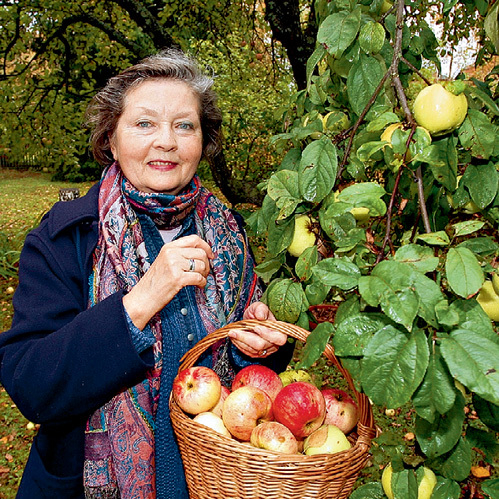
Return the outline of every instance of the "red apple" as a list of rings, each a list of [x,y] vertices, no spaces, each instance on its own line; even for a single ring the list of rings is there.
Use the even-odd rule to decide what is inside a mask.
[[[193,415],[208,411],[213,408],[220,398],[221,392],[221,382],[219,377],[212,369],[202,366],[194,366],[183,370],[178,373],[173,382],[172,389],[174,398],[181,409],[186,412]]]
[[[273,408],[275,420],[283,424],[289,428],[296,438],[301,439],[306,437],[322,425],[326,413],[325,400],[320,390],[313,384],[306,382],[295,382],[288,385],[281,390],[276,397]]]
[[[215,406],[211,409],[210,408],[210,412],[212,412],[217,415],[217,416],[222,417],[223,407],[224,402],[227,397],[230,393],[230,390],[226,387],[222,385],[221,388],[221,394],[219,399]]]
[[[280,423],[273,421],[258,424],[252,431],[250,438],[250,443],[255,447],[262,449],[288,454],[294,454],[298,453],[298,443],[296,438],[287,427]]]
[[[337,388],[325,388],[321,390],[326,403],[326,415],[324,423],[337,426],[343,433],[347,434],[355,427],[358,421],[358,406],[354,399],[345,391]]]
[[[205,426],[210,428],[219,433],[229,438],[233,438],[230,433],[225,426],[221,417],[218,416],[212,412],[203,412],[196,415],[193,420]]]
[[[272,401],[274,401],[277,394],[283,387],[282,381],[278,374],[271,369],[265,366],[257,364],[252,364],[241,369],[236,375],[232,384],[232,391],[243,386],[250,385],[260,388],[268,394]]]
[[[253,386],[248,385],[237,389],[229,394],[224,402],[222,418],[225,425],[232,435],[237,438],[244,441],[249,441],[253,429],[259,424],[272,419],[272,402],[269,396],[261,389]]]

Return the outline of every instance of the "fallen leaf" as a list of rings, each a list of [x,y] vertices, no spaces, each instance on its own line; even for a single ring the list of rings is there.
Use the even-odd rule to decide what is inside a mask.
[[[9,473],[10,471],[10,469],[6,467],[0,467],[0,473]]]
[[[473,475],[474,476],[478,478],[485,478],[490,477],[490,470],[487,468],[479,466],[472,466],[471,471]]]
[[[12,462],[14,458],[13,457],[11,454],[7,453],[6,455],[5,453],[5,458],[8,462]]]

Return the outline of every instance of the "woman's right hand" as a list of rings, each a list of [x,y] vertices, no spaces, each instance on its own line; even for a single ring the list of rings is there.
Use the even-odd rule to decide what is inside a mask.
[[[123,297],[123,304],[131,320],[139,329],[143,329],[151,318],[173,299],[176,294],[185,286],[193,285],[202,288],[206,285],[206,279],[210,271],[210,262],[215,256],[210,246],[197,235],[189,235],[165,244],[156,259],[148,270],[135,286]],[[193,270],[189,269],[193,260]]]

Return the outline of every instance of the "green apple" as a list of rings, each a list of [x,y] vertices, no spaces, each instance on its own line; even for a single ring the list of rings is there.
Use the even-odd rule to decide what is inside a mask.
[[[316,234],[311,230],[312,224],[312,219],[307,215],[298,215],[295,219],[295,227],[292,242],[287,248],[289,253],[293,256],[298,257],[302,254],[304,250],[316,244]]]
[[[280,377],[284,387],[294,382],[302,381],[307,382],[314,384],[313,380],[311,376],[307,371],[300,369],[297,370],[289,369],[280,373],[279,374],[279,378]]]
[[[433,471],[426,467],[423,467],[424,475],[419,485],[418,490],[418,499],[430,499],[434,488],[437,482],[437,479]],[[391,481],[393,473],[391,463],[384,468],[382,475],[382,480],[381,480],[383,489],[388,499],[394,499],[394,495],[392,490]]]
[[[304,441],[304,452],[306,455],[327,454],[335,453],[350,449],[351,445],[345,435],[337,426],[330,424],[324,424],[307,437]]]
[[[462,93],[459,95],[455,95],[447,90],[439,83],[423,88],[414,101],[414,116],[418,124],[428,130],[432,136],[437,136],[452,132],[460,126],[466,117],[468,109],[468,104],[466,96]]]
[[[499,321],[499,296],[496,292],[494,288],[493,282],[491,280],[487,280],[483,285],[477,297],[478,302],[491,320],[495,321]]]

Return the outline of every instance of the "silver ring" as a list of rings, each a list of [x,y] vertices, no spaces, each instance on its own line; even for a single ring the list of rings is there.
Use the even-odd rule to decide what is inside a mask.
[[[261,357],[265,357],[267,354],[267,349],[264,349],[260,354]]]
[[[191,258],[190,260],[189,258],[189,267],[188,271],[191,272],[195,270],[195,260]]]

